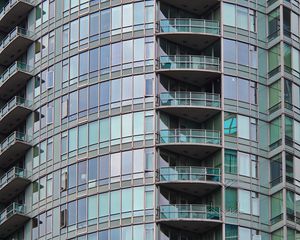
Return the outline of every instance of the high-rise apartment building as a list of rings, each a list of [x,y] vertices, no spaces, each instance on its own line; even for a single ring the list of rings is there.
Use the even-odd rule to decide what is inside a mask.
[[[0,0],[0,174],[0,239],[11,240],[189,240],[300,240],[300,1],[293,0],[78,0]]]

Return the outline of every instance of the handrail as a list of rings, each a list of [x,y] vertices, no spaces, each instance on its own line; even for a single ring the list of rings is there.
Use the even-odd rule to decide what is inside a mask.
[[[21,106],[29,108],[32,104],[32,102],[21,97],[17,96],[15,96],[0,109],[0,120],[5,116],[14,108],[17,106]]]
[[[164,19],[159,21],[159,26],[160,32],[182,32],[197,33],[201,33],[219,35],[220,33],[220,26],[219,21],[215,20],[198,19],[186,18],[174,18],[172,19]]]
[[[24,63],[17,61],[16,61],[3,72],[0,76],[0,87],[4,83],[14,74],[18,71],[23,71],[29,73],[31,73],[33,70],[34,69],[30,66]]]
[[[19,177],[22,178],[28,178],[29,176],[28,171],[24,169],[16,167],[13,167],[7,172],[3,175],[1,176],[0,181],[0,190],[12,180]]]
[[[163,106],[177,106],[175,105],[193,106],[218,107],[221,107],[220,94],[209,93],[203,92],[163,92],[165,93],[161,93],[159,98],[160,100],[160,105]]]
[[[194,166],[175,166],[173,167],[164,167],[160,168],[160,181],[164,182],[167,181],[203,181],[220,182],[221,180],[221,172],[220,168],[213,168]]]
[[[200,129],[167,129],[165,130],[161,130],[159,134],[159,140],[161,144],[178,143],[188,143],[195,144],[193,143],[206,144],[214,144],[221,145],[221,132],[212,130]]]
[[[26,142],[30,141],[30,137],[24,133],[18,132],[16,131],[11,134],[5,139],[1,142],[0,147],[0,153],[2,153],[4,151],[13,144],[17,141]]]
[[[201,69],[208,70],[220,71],[220,59],[217,57],[208,56],[202,55],[169,55],[165,56],[161,56],[159,60],[159,68],[162,69],[193,69],[197,70]]]
[[[0,213],[0,224],[1,224],[5,221],[10,217],[14,215],[15,214],[25,214],[25,205],[14,202],[6,208]]]
[[[15,38],[19,35],[20,36],[28,37],[29,38],[33,34],[29,31],[25,29],[20,27],[16,27],[0,42],[0,52]]]
[[[216,220],[220,220],[221,218],[221,212],[220,207],[202,204],[177,204],[173,205],[163,205],[159,206],[159,215],[160,219],[199,219]]]
[[[21,1],[19,0],[9,0],[7,4],[1,8],[0,13],[0,19],[2,19],[5,14],[9,12],[12,7],[18,2],[19,2]],[[25,2],[31,4],[33,3],[33,1],[25,0],[20,0],[23,2]]]

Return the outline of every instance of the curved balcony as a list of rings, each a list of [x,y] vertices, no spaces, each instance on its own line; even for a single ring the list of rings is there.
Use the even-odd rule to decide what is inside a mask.
[[[195,158],[200,158],[202,159],[213,153],[221,148],[221,135],[220,131],[207,130],[197,129],[175,129],[171,130],[161,130],[159,134],[159,141],[158,146],[167,150],[173,152]]]
[[[163,205],[159,207],[159,218],[158,222],[162,223],[171,227],[199,233],[210,230],[218,225],[222,223],[222,216],[220,208],[212,206],[199,204],[187,204],[185,205]]]
[[[33,9],[34,5],[33,1],[25,0],[9,0],[7,4],[0,10],[0,30],[6,32],[7,32],[13,27],[22,22],[31,9]]]
[[[22,157],[31,146],[30,141],[30,139],[26,134],[18,132],[14,132],[6,138],[0,145],[0,168],[6,168],[13,164],[14,162],[15,161]]]
[[[27,216],[25,211],[25,207],[23,204],[13,203],[5,209],[0,213],[0,238],[3,239],[19,229],[20,228],[29,220],[30,220],[29,216]]]
[[[4,106],[1,108],[0,113],[0,132],[4,134],[6,134],[10,132],[18,126],[21,122],[25,121],[28,114],[32,111],[31,106],[31,102],[23,98],[17,96],[12,99]]]
[[[23,169],[15,167],[14,167],[4,174],[0,179],[0,203],[5,203],[9,202],[20,193],[21,193],[30,182],[29,175],[27,171]]]
[[[30,44],[34,42],[30,32],[25,29],[18,27],[17,27],[12,31],[4,38],[0,44],[0,65],[8,66],[11,64],[26,52]]]
[[[203,196],[204,194],[208,194],[221,186],[221,172],[219,168],[210,168],[195,166],[175,166],[173,167],[164,167],[160,168],[159,175],[159,180],[158,184],[172,190],[180,191],[192,195]]]
[[[157,72],[178,80],[187,82],[191,84],[198,85],[203,85],[212,80],[220,77],[220,59],[216,57],[207,56],[199,55],[174,55],[172,56],[161,56],[159,60]]]
[[[24,88],[28,80],[30,80],[33,76],[33,68],[21,62],[16,62],[13,64],[3,72],[0,76],[0,98],[6,100],[7,100],[14,96],[20,89]]]
[[[199,50],[204,49],[219,39],[220,39],[220,28],[219,21],[212,20],[198,19],[177,18],[173,19],[166,19],[160,20],[159,25],[159,32],[157,35],[178,44],[182,44],[187,47],[197,49]]]
[[[213,116],[219,112],[220,112],[221,108],[220,94],[207,93],[203,92],[165,92],[160,94],[159,99],[159,105],[158,109],[170,114],[180,117],[184,117],[194,121],[202,122]]]
[[[220,1],[216,0],[210,0],[192,1],[184,2],[181,0],[161,0],[161,1],[166,3],[177,8],[183,9],[186,11],[192,12],[192,13],[200,15],[204,13],[209,11],[212,7],[218,4],[220,4]]]

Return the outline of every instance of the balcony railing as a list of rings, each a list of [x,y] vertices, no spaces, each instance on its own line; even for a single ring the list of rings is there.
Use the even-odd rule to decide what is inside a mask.
[[[220,98],[220,94],[207,93],[203,92],[204,93],[198,92],[166,92],[160,94],[160,106],[189,106],[210,107],[215,107],[219,108],[221,105]]]
[[[187,204],[185,205],[163,205],[159,207],[159,214],[160,220],[167,219],[173,220],[178,219],[197,220],[201,219],[202,220],[221,220],[221,212],[219,207],[209,206],[210,205],[194,204]]]
[[[159,138],[160,144],[177,144],[181,143],[200,144],[210,144],[221,145],[221,135],[220,131],[207,130],[195,129],[175,129],[173,130],[162,130],[161,129]]]
[[[192,70],[205,70],[216,71],[220,71],[220,59],[216,57],[197,55],[175,55],[171,56],[161,56],[160,59],[159,64],[159,68],[165,70],[183,69]]]
[[[31,0],[9,0],[5,6],[0,9],[0,21],[4,16],[4,15],[8,13],[18,2],[24,2],[29,4],[33,4],[33,1]]]
[[[25,205],[16,203],[13,203],[6,208],[0,213],[0,225],[2,224],[9,218],[16,214],[25,214]]]
[[[160,21],[160,32],[165,32],[163,33],[170,32],[177,32],[196,33],[200,33],[218,35],[220,34],[220,28],[219,21],[212,20],[198,19],[191,19],[177,18],[175,19],[164,19]]]
[[[0,113],[0,121],[6,115],[14,108],[18,106],[24,107],[29,109],[32,104],[32,102],[23,98],[17,96],[15,97],[9,101],[6,105],[1,108]]]
[[[0,190],[6,185],[14,179],[17,178],[24,178],[24,179],[29,177],[29,175],[27,171],[21,168],[14,167],[11,169],[3,175],[0,179]]]
[[[14,75],[16,72],[21,71],[25,72],[29,74],[32,72],[33,68],[26,64],[21,62],[16,61],[16,62],[6,69],[0,76],[0,87],[13,75]]]
[[[28,38],[30,38],[32,35],[32,33],[24,28],[17,27],[12,31],[1,41],[0,46],[0,52],[3,51],[4,48],[11,43],[13,39],[14,39],[18,36],[22,36]]]
[[[219,168],[210,168],[194,166],[184,167],[186,166],[176,166],[174,167],[164,167],[160,168],[160,181],[162,182],[179,181],[201,181],[220,182],[221,180],[221,173]]]
[[[31,139],[26,134],[19,132],[13,132],[12,134],[8,136],[5,140],[1,142],[0,147],[0,155],[3,152],[17,141],[24,142],[29,142]]]

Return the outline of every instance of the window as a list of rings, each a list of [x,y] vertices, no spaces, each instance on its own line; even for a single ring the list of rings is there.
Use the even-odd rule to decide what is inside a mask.
[[[251,45],[241,42],[231,40],[227,39],[224,39],[224,61],[248,66],[255,68],[257,68],[257,50],[256,46]]]
[[[256,29],[256,24],[255,11],[241,6],[236,6],[232,4],[224,3],[223,6],[223,17],[224,25],[232,26],[233,27],[237,27],[246,30],[255,31]]]

